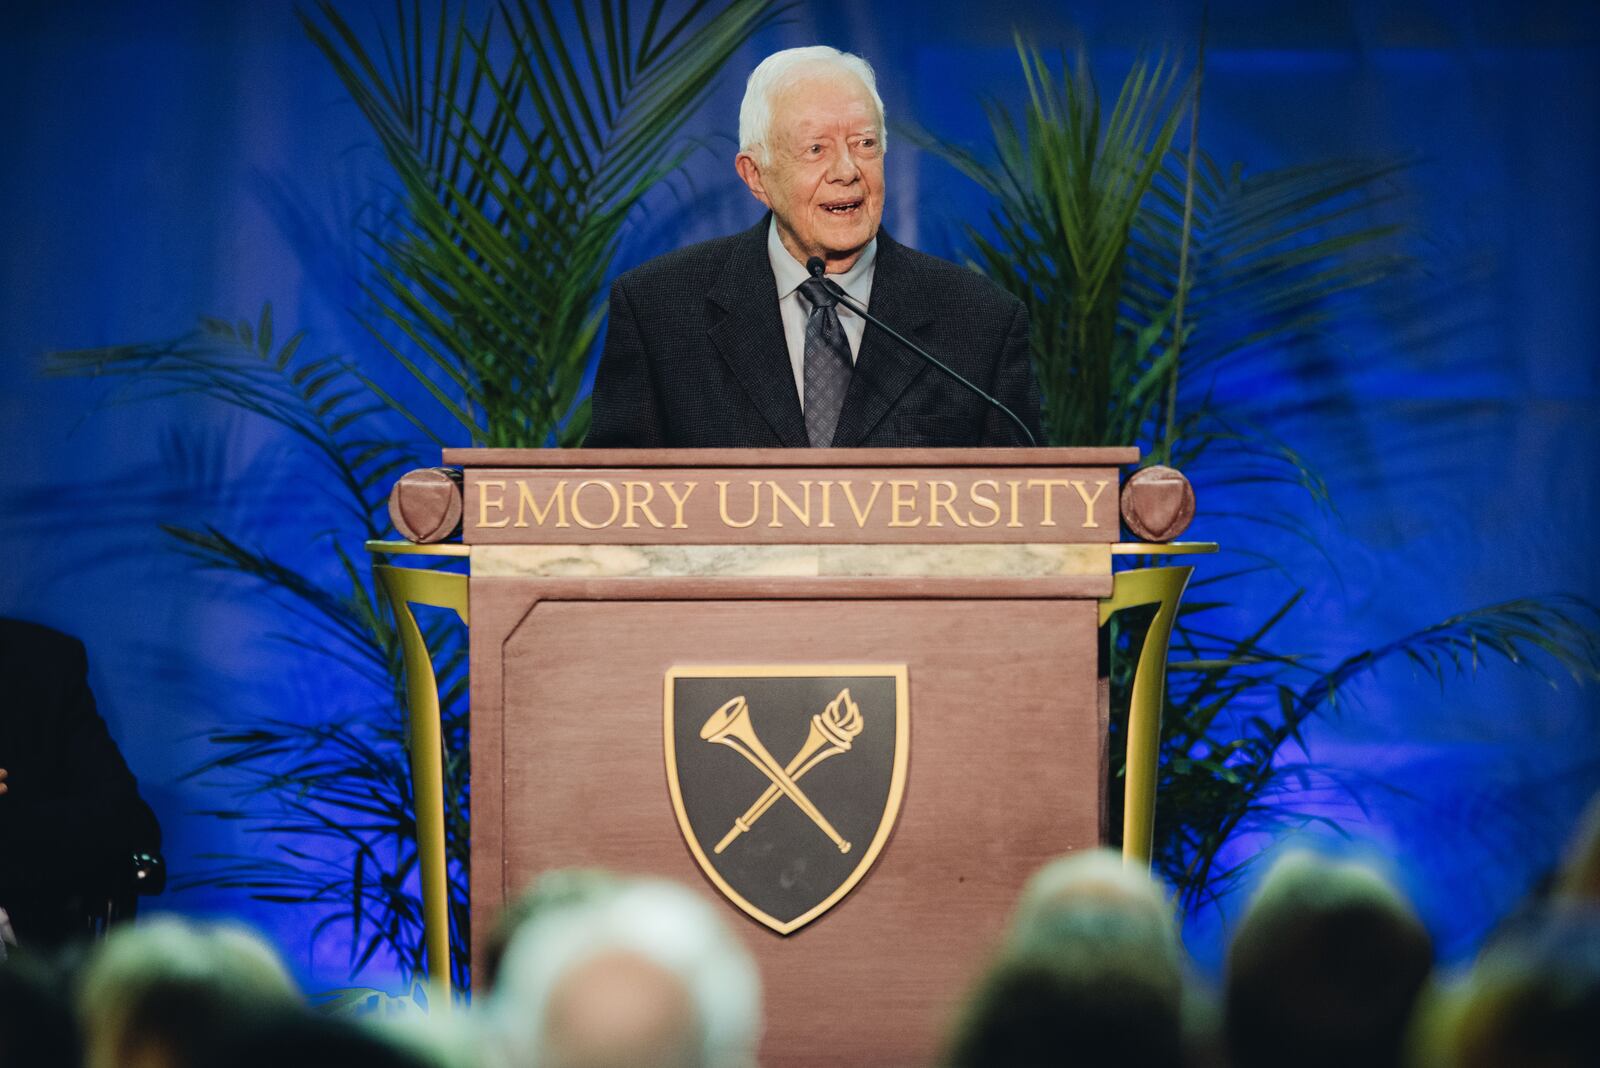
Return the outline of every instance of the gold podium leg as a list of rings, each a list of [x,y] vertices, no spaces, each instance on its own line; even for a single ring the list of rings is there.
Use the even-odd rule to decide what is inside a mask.
[[[1129,570],[1115,573],[1112,597],[1100,601],[1099,624],[1105,627],[1113,614],[1124,609],[1154,604],[1159,607],[1140,648],[1133,679],[1127,729],[1124,798],[1123,853],[1126,862],[1148,868],[1152,856],[1162,713],[1164,708],[1167,655],[1179,604],[1193,569],[1190,565]]]
[[[411,607],[418,604],[453,610],[465,624],[468,620],[468,576],[457,573],[377,565],[373,568],[392,601],[404,659],[409,717],[410,756],[414,791],[427,967],[430,984],[441,1007],[451,1005],[449,898],[445,823],[442,725],[437,681],[431,658]]]

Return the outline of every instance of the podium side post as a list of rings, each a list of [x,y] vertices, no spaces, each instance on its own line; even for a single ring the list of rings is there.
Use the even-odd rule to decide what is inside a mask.
[[[443,1007],[452,1004],[448,869],[445,820],[442,723],[437,680],[430,655],[411,607],[416,604],[453,610],[464,624],[468,624],[468,576],[457,573],[378,565],[373,568],[391,601],[404,658],[408,713],[409,750],[413,781],[428,982]]]

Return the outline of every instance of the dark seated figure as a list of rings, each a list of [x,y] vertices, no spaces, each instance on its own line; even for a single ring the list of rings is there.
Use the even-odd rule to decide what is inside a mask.
[[[1413,1010],[1430,976],[1433,960],[1431,938],[1409,905],[1394,887],[1361,863],[1331,861],[1304,851],[1286,853],[1270,869],[1237,928],[1226,961],[1225,1029],[1233,1068],[1275,1068],[1288,1062],[1303,1068],[1390,1068],[1405,1062],[1403,1047]]]
[[[1413,1035],[1415,1064],[1441,1068],[1591,1068],[1600,1061],[1600,915],[1591,906],[1567,902],[1526,913],[1488,943],[1464,981],[1452,988],[1434,991]]]
[[[8,1068],[74,1068],[82,1062],[81,1043],[71,1003],[69,976],[65,970],[45,961],[18,957],[0,963],[0,1064]]]
[[[302,1068],[432,1068],[437,1062],[392,1040],[384,1031],[350,1019],[320,1017],[304,1009],[280,1009],[256,1012],[253,1019],[228,1029],[213,1044],[201,1047],[193,1056],[182,1061],[183,1068],[282,1068],[286,1065]]]
[[[138,885],[141,873],[154,882],[162,836],[155,815],[139,795],[136,782],[99,714],[88,685],[86,652],[80,641],[42,626],[0,618],[0,770],[0,902],[22,947],[50,949],[78,935],[90,933],[106,918],[108,903],[154,888]]]
[[[1126,866],[1121,856],[1107,849],[1078,851],[1048,863],[1028,880],[998,956],[965,1005],[941,1068],[1174,1068],[1200,1062],[1187,1056],[1186,1016],[1193,1004],[1172,910],[1161,887],[1146,874]]]

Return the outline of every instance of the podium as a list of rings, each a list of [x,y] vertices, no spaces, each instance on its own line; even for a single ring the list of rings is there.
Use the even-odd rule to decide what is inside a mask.
[[[1132,863],[1149,863],[1165,644],[1190,567],[1170,566],[1112,572],[1115,555],[1170,555],[1213,547],[1121,541],[1124,466],[1138,462],[1136,449],[942,450],[445,450],[445,465],[402,477],[390,502],[398,529],[423,544],[373,543],[374,551],[467,555],[469,575],[384,564],[376,569],[394,604],[406,655],[430,971],[448,983],[441,754],[435,681],[411,606],[451,607],[470,623],[471,939],[480,948],[499,911],[545,869],[575,866],[668,877],[700,889],[723,906],[762,969],[767,1020],[762,1064],[930,1064],[958,1004],[994,948],[1023,881],[1048,858],[1105,842],[1108,705],[1099,631],[1114,611],[1144,603],[1158,608],[1139,656],[1129,723],[1123,842]],[[1146,516],[1182,510],[1181,476],[1143,494]],[[460,523],[461,543],[437,543]]]

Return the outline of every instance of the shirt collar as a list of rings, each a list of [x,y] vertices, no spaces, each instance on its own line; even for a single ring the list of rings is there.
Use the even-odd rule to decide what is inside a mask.
[[[776,217],[769,222],[767,247],[780,301],[786,298],[810,277],[805,268],[783,245],[777,229]],[[878,239],[874,236],[850,270],[830,277],[854,298],[863,303],[870,292],[870,284],[873,274]]]

